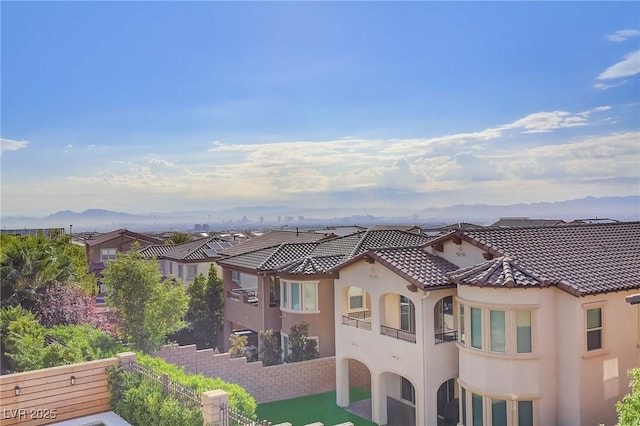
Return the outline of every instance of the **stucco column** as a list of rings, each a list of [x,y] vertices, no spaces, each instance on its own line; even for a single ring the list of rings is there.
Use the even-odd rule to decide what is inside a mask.
[[[388,423],[387,416],[387,399],[386,382],[383,374],[375,373],[371,372],[371,385],[372,421],[380,425],[384,425]]]
[[[229,424],[229,420],[224,418],[228,415],[227,408],[228,410],[229,396],[224,390],[211,390],[202,394],[201,399],[202,405],[203,425],[208,426],[210,425],[217,426]]]
[[[340,407],[347,407],[350,405],[349,388],[349,359],[337,358],[336,356],[336,404]]]

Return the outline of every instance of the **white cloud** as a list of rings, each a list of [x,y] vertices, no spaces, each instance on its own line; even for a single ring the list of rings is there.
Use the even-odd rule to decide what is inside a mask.
[[[625,30],[621,30],[617,31],[613,34],[607,35],[607,38],[609,41],[618,42],[626,41],[627,39],[640,36],[640,31],[636,29],[627,29]]]
[[[586,181],[613,179],[617,176],[638,179],[640,157],[638,143],[640,132],[602,136],[558,142],[558,137],[549,137],[549,132],[594,124],[596,116],[599,124],[608,125],[605,116],[613,107],[602,105],[580,112],[556,111],[537,112],[505,124],[480,130],[419,139],[367,139],[354,137],[323,141],[294,141],[260,144],[224,144],[218,141],[205,151],[173,154],[169,160],[153,155],[129,162],[122,161],[108,163],[91,176],[72,176],[67,181],[82,192],[138,194],[142,197],[157,195],[164,198],[175,195],[186,202],[214,203],[285,202],[294,202],[362,189],[389,188],[419,194],[431,194],[456,191],[475,197],[492,192],[497,197],[511,186],[504,181],[518,182],[521,188],[543,188],[549,185],[579,184]]]
[[[640,50],[637,50],[626,55],[623,60],[609,67],[596,78],[599,80],[606,80],[632,76],[640,73]]]
[[[24,148],[26,148],[29,142],[24,140],[18,141],[5,138],[0,138],[0,153],[7,151],[15,151]]]

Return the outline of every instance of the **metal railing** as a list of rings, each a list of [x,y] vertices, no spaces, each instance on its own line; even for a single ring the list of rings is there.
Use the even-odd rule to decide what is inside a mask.
[[[360,312],[352,312],[342,316],[342,323],[349,326],[371,331],[371,311],[362,311]]]
[[[457,341],[457,330],[451,330],[453,331],[448,331],[441,333],[435,333],[435,342],[436,344],[454,341]]]
[[[201,397],[197,392],[190,388],[178,384],[169,379],[168,374],[159,374],[151,369],[141,365],[136,362],[132,361],[130,363],[130,371],[136,373],[144,380],[162,386],[163,392],[165,396],[171,396],[183,406],[194,409],[200,409],[202,406]]]
[[[416,337],[415,332],[407,331],[394,328],[382,325],[381,326],[381,334],[401,340],[407,341],[412,343],[416,343]]]
[[[265,420],[257,420],[253,419],[246,415],[238,411],[231,409],[228,405],[224,405],[221,407],[222,421],[222,426],[270,426],[273,424]]]
[[[238,301],[244,303],[254,305],[258,305],[259,300],[258,297],[257,288],[246,288],[238,289],[230,291],[227,291],[227,298]]]

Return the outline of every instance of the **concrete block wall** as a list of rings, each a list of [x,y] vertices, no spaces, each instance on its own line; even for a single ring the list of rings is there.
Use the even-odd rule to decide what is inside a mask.
[[[182,346],[170,345],[162,348],[153,354],[173,364],[184,367],[187,373],[202,374],[207,377],[218,378],[231,383],[235,383],[243,387],[255,398],[257,403],[263,403],[287,399],[335,390],[336,386],[335,377],[335,358],[330,356],[307,361],[269,366],[263,366],[261,361],[248,363],[245,358],[239,358],[231,359],[229,353],[219,354],[214,354],[213,349],[197,350],[195,345]],[[370,389],[370,376],[366,367],[355,361],[350,367],[350,385]]]

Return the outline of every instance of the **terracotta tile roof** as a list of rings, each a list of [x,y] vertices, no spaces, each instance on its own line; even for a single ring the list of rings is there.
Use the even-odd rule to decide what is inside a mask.
[[[488,228],[454,232],[434,240],[429,244],[435,244],[456,235],[496,256],[507,256],[520,267],[529,272],[539,279],[546,278],[549,282],[574,295],[579,296],[640,288],[640,222],[617,222],[607,223],[584,224],[514,228]]]
[[[274,246],[260,249],[250,252],[224,258],[216,260],[218,264],[224,267],[227,266],[244,268],[249,269],[259,270],[261,264],[262,264],[267,260],[279,249],[279,246]]]
[[[540,278],[534,273],[528,270],[516,261],[506,256],[502,256],[494,259],[449,273],[448,276],[455,282],[459,284],[468,284],[482,287],[486,286],[511,288],[516,287],[546,287],[550,285],[550,281],[544,278]]]
[[[141,241],[146,243],[155,244],[161,244],[164,242],[160,239],[156,238],[143,234],[138,233],[124,229],[119,229],[117,230],[102,234],[91,237],[85,240],[85,244],[89,246],[98,245],[116,238],[123,237],[128,237],[134,240]]]
[[[447,277],[447,273],[456,270],[457,266],[442,258],[431,254],[426,251],[421,245],[420,247],[411,247],[389,248],[373,250],[358,257],[353,259],[351,262],[368,256],[379,262],[411,283],[420,288],[426,289],[438,287],[450,287],[454,286]]]
[[[360,241],[350,253],[350,257],[354,257],[366,251],[378,248],[399,247],[415,246],[424,244],[429,241],[429,237],[421,234],[399,230],[379,230],[371,229],[364,233]]]
[[[155,257],[180,261],[204,261],[213,259],[219,257],[218,252],[229,248],[240,243],[239,242],[223,240],[218,237],[211,237],[174,245],[153,245],[139,251],[146,257]]]
[[[341,262],[374,248],[413,246],[423,244],[428,241],[428,237],[415,233],[398,230],[371,230],[346,236],[334,238],[323,241],[295,244],[288,243],[275,247],[265,248],[219,260],[219,264],[225,266],[233,266],[264,271],[280,271],[278,272],[309,274],[311,270],[318,274],[327,272]]]
[[[323,233],[295,231],[273,230],[261,235],[242,242],[236,246],[220,252],[221,255],[232,256],[247,253],[266,248],[280,245],[284,243],[293,243],[316,242],[328,238],[332,236]]]
[[[287,265],[281,266],[278,270],[282,273],[294,274],[315,275],[323,274],[344,260],[345,256],[343,255],[334,255],[330,256],[306,257],[295,261]]]
[[[508,217],[504,218],[501,218],[496,222],[489,226],[492,227],[519,227],[542,226],[550,226],[559,225],[565,223],[563,220],[557,219],[533,219],[525,217]]]
[[[159,257],[168,251],[172,249],[172,246],[163,244],[164,245],[152,245],[142,248],[140,251],[143,257],[148,258]]]

